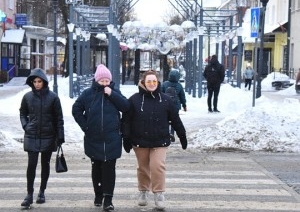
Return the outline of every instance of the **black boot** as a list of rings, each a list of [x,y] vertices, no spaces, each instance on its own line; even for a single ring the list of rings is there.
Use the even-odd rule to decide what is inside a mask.
[[[101,195],[96,195],[96,196],[94,200],[94,205],[97,207],[101,207],[102,206],[103,196]]]
[[[216,108],[214,108],[213,112],[215,112],[219,113],[220,111]]]
[[[45,202],[45,197],[44,192],[40,190],[38,194],[38,196],[36,202],[38,204],[46,203]]]
[[[26,207],[30,207],[30,206],[33,202],[33,194],[27,194],[27,195],[21,204],[21,206]]]
[[[112,196],[106,195],[104,198],[103,210],[106,211],[113,211],[114,209],[114,207],[112,203]]]

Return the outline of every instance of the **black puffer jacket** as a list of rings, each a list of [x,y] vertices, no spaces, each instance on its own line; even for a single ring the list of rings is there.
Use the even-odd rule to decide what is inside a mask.
[[[91,88],[86,89],[78,98],[73,105],[72,112],[74,118],[85,134],[84,141],[85,154],[92,159],[104,161],[109,160],[116,159],[121,156],[122,148],[122,141],[120,129],[121,124],[120,119],[120,112],[118,111],[124,112],[129,110],[129,101],[123,96],[119,90],[114,88],[115,83],[111,82],[109,87],[113,90],[110,96],[104,95],[104,87],[94,81]]]
[[[39,152],[50,151],[57,151],[57,142],[64,143],[64,125],[62,109],[59,97],[53,92],[49,90],[47,78],[43,70],[38,68],[33,70],[27,79],[26,82],[33,90],[25,94],[22,100],[20,110],[20,120],[23,128],[25,132],[24,137],[24,150],[27,151]],[[44,82],[44,87],[40,90],[34,89],[33,80],[37,77],[41,78]]]
[[[139,82],[139,92],[132,95],[129,99],[131,106],[129,112],[123,114],[122,123],[122,132],[125,139],[131,142],[135,146],[147,148],[162,147],[170,146],[169,120],[172,124],[172,125],[178,136],[185,136],[186,132],[177,110],[174,104],[169,96],[165,94],[160,92],[160,84],[154,92],[147,91],[145,87]]]
[[[216,57],[212,57],[212,58],[209,63],[205,68],[203,75],[207,81],[207,85],[208,87],[215,86],[220,86],[221,84],[224,80],[225,74],[225,70],[223,65],[219,63],[219,62]]]

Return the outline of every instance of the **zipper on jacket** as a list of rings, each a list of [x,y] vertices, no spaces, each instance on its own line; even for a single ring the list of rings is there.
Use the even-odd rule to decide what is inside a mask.
[[[42,112],[43,108],[43,100],[42,91],[40,97],[41,99],[40,104],[41,102],[40,107],[40,114],[39,129],[39,135],[40,149],[41,150],[42,143],[41,138],[41,134],[42,134],[41,130],[42,118],[43,110]]]
[[[101,133],[103,136],[104,138],[104,126],[103,128],[104,120],[104,113],[103,115],[104,111],[104,101],[105,95],[103,90],[102,98],[101,107],[102,112],[101,115]],[[106,161],[106,144],[104,139],[104,145],[103,143],[104,147],[104,161]]]

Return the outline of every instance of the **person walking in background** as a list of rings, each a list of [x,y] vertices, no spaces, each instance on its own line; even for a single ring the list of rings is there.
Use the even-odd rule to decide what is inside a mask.
[[[208,112],[220,112],[218,109],[218,97],[220,90],[221,84],[224,80],[225,74],[225,70],[223,65],[219,63],[217,56],[218,55],[212,55],[208,64],[205,68],[203,75],[207,82],[208,95],[207,100],[208,108]],[[212,107],[211,101],[213,95],[213,110]]]
[[[121,158],[122,146],[122,140],[120,132],[120,112],[126,112],[129,108],[129,103],[126,97],[123,96],[119,90],[115,88],[115,84],[112,80],[112,76],[110,70],[101,63],[97,68],[94,76],[94,80],[91,87],[83,91],[73,105],[72,112],[74,118],[84,133],[84,146],[85,154],[91,159],[92,171],[92,180],[95,194],[94,205],[100,207],[104,198],[103,209],[107,211],[115,210],[112,201],[114,192],[116,176],[115,168],[117,158]]]
[[[300,67],[297,73],[295,83],[295,87],[296,93],[298,93],[299,95],[300,91]]]
[[[247,66],[244,72],[245,84],[245,89],[246,91],[248,85],[248,90],[252,89],[251,88],[252,81],[254,76],[254,70],[251,68],[250,64],[247,64]]]
[[[179,83],[180,75],[179,71],[175,70],[171,70],[169,73],[168,77],[168,81],[163,82],[161,87],[161,91],[164,93],[168,94],[171,98],[176,106],[178,112],[178,114],[181,109],[181,105],[186,113],[187,110],[185,93],[182,85]],[[174,132],[174,130],[171,126],[171,132],[170,137],[171,135],[171,141],[175,141]]]
[[[39,154],[41,152],[41,180],[40,189],[37,198],[36,203],[39,204],[45,203],[45,192],[50,172],[50,163],[52,152],[57,151],[57,147],[64,143],[64,125],[63,114],[60,100],[56,93],[49,90],[48,84],[48,80],[43,69],[37,68],[31,71],[31,74],[27,77],[26,84],[30,86],[32,90],[25,94],[22,99],[20,109],[20,119],[22,127],[25,131],[24,138],[24,150],[28,153],[27,182],[27,195],[21,205],[24,207],[29,207],[33,203],[34,183]]]
[[[169,129],[169,123],[170,121],[180,140],[183,149],[187,149],[187,141],[185,128],[180,118],[176,107],[169,96],[161,92],[161,88],[156,71],[146,71],[143,75],[138,84],[139,92],[134,94],[129,98],[130,106],[130,110],[123,114],[122,121],[123,147],[128,154],[133,147],[136,156],[138,165],[137,169],[138,187],[140,194],[139,196],[138,205],[143,206],[147,206],[149,191],[153,191],[155,204],[158,209],[164,209],[165,207],[164,201],[165,183],[166,157],[167,149],[170,144]]]
[[[131,73],[134,68],[134,59],[132,58],[130,58],[128,62],[127,78],[127,81],[130,80]]]

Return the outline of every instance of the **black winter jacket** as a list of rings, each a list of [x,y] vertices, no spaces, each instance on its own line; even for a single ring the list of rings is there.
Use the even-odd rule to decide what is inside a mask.
[[[122,123],[122,132],[124,137],[124,141],[129,141],[135,146],[144,148],[165,147],[169,146],[170,144],[169,122],[171,121],[171,124],[178,136],[186,135],[185,129],[174,104],[169,96],[165,94],[160,92],[160,84],[154,92],[147,91],[145,87],[139,82],[139,92],[133,95],[129,98],[130,106],[130,111],[123,114]]]
[[[33,89],[24,95],[21,102],[20,111],[20,120],[23,128],[25,132],[24,137],[24,150],[27,151],[37,152],[52,151],[57,151],[57,142],[64,143],[64,125],[62,109],[59,97],[58,98],[57,94],[49,90],[47,77],[46,76],[41,69],[34,69],[25,82]],[[38,91],[34,87],[32,82],[35,77],[41,78],[44,82],[44,88]]]
[[[85,134],[84,139],[84,144],[85,154],[89,157],[95,160],[105,161],[115,159],[121,157],[122,147],[122,141],[120,129],[121,124],[120,121],[120,112],[118,111],[124,112],[129,110],[129,101],[123,96],[119,90],[114,88],[114,84],[112,81],[109,87],[113,90],[110,96],[104,95],[104,87],[94,81],[91,87],[83,91],[83,92],[78,98],[73,105],[72,112],[74,118]]]
[[[207,81],[207,86],[208,88],[214,86],[220,86],[223,81],[224,81],[225,75],[225,70],[223,65],[219,63],[220,62],[216,59],[211,59],[211,60],[207,66],[205,68],[203,75]]]

